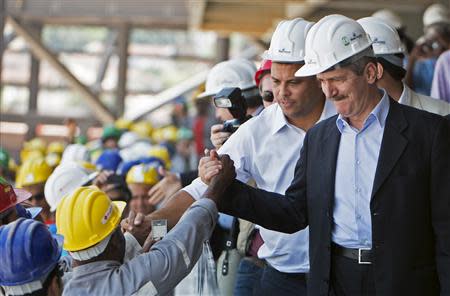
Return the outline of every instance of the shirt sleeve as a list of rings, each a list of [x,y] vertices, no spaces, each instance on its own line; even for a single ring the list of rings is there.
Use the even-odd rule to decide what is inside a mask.
[[[251,145],[252,139],[253,141],[251,130],[247,124],[244,124],[230,137],[218,151],[219,154],[228,154],[234,162],[237,176],[236,178],[242,182],[246,183],[251,177],[250,169]],[[197,200],[203,195],[207,188],[207,185],[198,177],[189,185],[183,188],[182,190],[188,193],[196,200]]]
[[[122,283],[129,288],[125,292],[132,294],[145,285],[154,287],[158,295],[164,295],[173,289],[192,269],[202,252],[202,245],[209,238],[216,223],[218,213],[215,203],[209,199],[204,198],[196,202],[188,209],[174,228],[159,242],[152,246],[151,250],[147,253],[142,254],[125,263],[120,267],[117,275]]]

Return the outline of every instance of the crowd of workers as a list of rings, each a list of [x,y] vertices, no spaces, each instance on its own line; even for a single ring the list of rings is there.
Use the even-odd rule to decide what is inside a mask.
[[[210,70],[204,88],[195,95],[196,116],[190,119],[184,102],[175,102],[172,125],[156,128],[148,121],[133,122],[123,119],[104,127],[101,138],[88,141],[81,136],[48,143],[39,137],[23,143],[18,164],[3,147],[0,152],[0,295],[171,295],[182,279],[187,277],[202,254],[204,242],[212,244],[220,295],[450,295],[450,72],[450,21],[448,8],[434,3],[423,14],[424,36],[414,43],[408,36],[400,18],[392,11],[382,10],[356,21],[341,15],[329,15],[315,23],[299,18],[280,21],[258,70],[250,60],[234,59],[219,63]]]

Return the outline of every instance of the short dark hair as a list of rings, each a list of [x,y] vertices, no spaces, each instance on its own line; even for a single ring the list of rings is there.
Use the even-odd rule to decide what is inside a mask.
[[[383,68],[394,80],[399,81],[403,80],[406,74],[406,70],[402,67],[393,64],[381,57],[378,57],[377,60],[382,66]]]

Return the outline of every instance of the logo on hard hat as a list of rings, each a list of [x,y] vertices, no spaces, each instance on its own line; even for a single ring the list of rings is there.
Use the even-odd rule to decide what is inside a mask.
[[[374,38],[373,43],[376,44],[385,44],[387,43],[383,40],[379,40],[378,38]]]
[[[345,36],[343,37],[342,38],[342,39],[344,46],[348,46],[350,43],[349,39]]]
[[[101,222],[102,224],[106,224],[110,217],[112,213],[113,207],[111,203],[107,210],[105,214],[103,216]]]
[[[281,49],[279,49],[278,52],[281,53],[285,53],[289,54],[292,52],[284,48]]]

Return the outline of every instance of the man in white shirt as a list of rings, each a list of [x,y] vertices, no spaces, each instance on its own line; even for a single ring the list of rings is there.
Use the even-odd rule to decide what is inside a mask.
[[[301,19],[280,22],[272,38],[271,45],[263,58],[273,60],[271,71],[274,95],[278,103],[268,107],[256,117],[249,120],[236,131],[219,150],[219,154],[228,154],[235,164],[238,179],[245,182],[251,178],[255,180],[258,188],[284,193],[293,178],[296,164],[306,131],[318,122],[335,114],[334,106],[326,100],[315,77],[296,78],[294,73],[304,65],[304,44],[307,32],[313,24]],[[256,295],[306,295],[306,284],[305,275],[309,270],[308,245],[309,234],[307,229],[289,235],[260,228],[260,233],[264,243],[258,251],[258,258],[265,259],[267,263]],[[173,226],[187,207],[202,195],[207,187],[199,178],[176,194],[165,207],[146,217],[144,224],[147,228],[149,220],[163,218],[169,220],[169,226]]]

